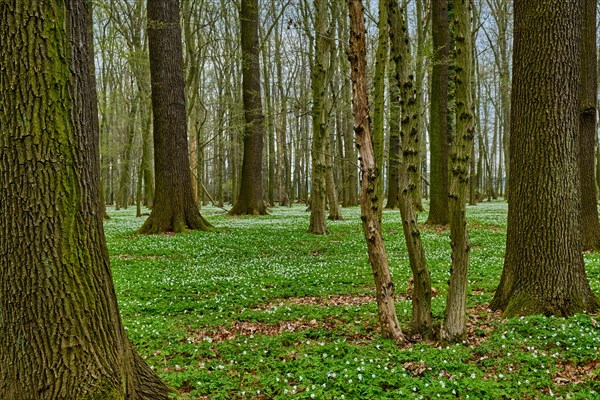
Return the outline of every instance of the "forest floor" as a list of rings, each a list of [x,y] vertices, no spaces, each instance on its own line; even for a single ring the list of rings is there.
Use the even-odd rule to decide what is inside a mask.
[[[177,393],[177,399],[279,399],[296,398],[337,399],[434,399],[438,398],[489,399],[600,398],[600,315],[577,315],[568,319],[542,316],[506,319],[486,308],[500,279],[504,254],[507,205],[500,201],[467,207],[471,249],[468,296],[468,338],[462,343],[445,347],[436,342],[417,342],[400,347],[382,338],[378,331],[373,282],[357,207],[342,210],[344,221],[328,222],[331,234],[322,237],[307,233],[309,218],[305,205],[272,208],[268,217],[227,217],[219,208],[203,207],[201,213],[219,229],[213,232],[192,232],[175,235],[141,236],[135,234],[145,218],[134,218],[134,209],[110,211],[105,227],[119,304],[129,337],[146,360]],[[396,288],[398,318],[407,327],[411,312],[409,281],[410,273],[398,210],[385,210],[383,217],[384,235]],[[433,299],[433,316],[439,320],[443,317],[450,263],[449,230],[423,226],[422,234],[436,295]],[[586,268],[593,290],[600,295],[600,254],[585,254]]]

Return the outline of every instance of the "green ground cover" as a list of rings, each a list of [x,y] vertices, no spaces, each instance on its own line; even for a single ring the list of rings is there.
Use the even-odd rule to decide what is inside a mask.
[[[469,276],[469,332],[466,342],[446,347],[435,343],[415,343],[399,348],[378,335],[373,283],[357,208],[343,209],[344,221],[329,222],[330,236],[308,235],[308,214],[303,206],[273,208],[269,217],[227,217],[219,208],[203,207],[202,214],[220,230],[211,233],[193,232],[176,235],[142,236],[134,234],[145,219],[134,217],[134,210],[109,210],[110,218],[105,227],[119,304],[129,337],[150,365],[178,392],[178,399],[276,399],[299,398],[334,399],[489,398],[542,399],[547,398],[600,399],[600,328],[598,315],[579,315],[566,319],[540,316],[506,319],[486,308],[498,283],[503,262],[507,205],[498,201],[467,208],[472,249]],[[410,275],[398,211],[384,211],[384,234],[397,291],[397,310],[402,324],[409,324],[411,305],[406,292]],[[449,230],[423,228],[423,237],[437,295],[433,300],[434,317],[442,318],[450,264]],[[585,254],[586,266],[593,290],[600,294],[600,254]]]

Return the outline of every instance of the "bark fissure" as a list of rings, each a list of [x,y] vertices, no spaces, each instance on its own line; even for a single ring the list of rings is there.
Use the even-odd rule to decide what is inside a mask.
[[[65,2],[3,2],[0,6],[0,33],[4,39],[0,51],[0,100],[3,106],[0,112],[0,175],[0,271],[0,398],[13,400],[56,399],[167,399],[169,390],[135,353],[125,334],[118,310],[103,232],[99,190],[98,118],[91,46],[91,4],[84,1]]]

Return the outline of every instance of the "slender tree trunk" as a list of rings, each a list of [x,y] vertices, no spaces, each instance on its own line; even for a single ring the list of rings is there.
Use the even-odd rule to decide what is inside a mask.
[[[471,14],[469,0],[455,0],[454,5],[455,24],[454,29],[456,48],[456,132],[451,149],[451,176],[449,200],[451,216],[450,220],[452,257],[452,266],[446,305],[445,317],[441,330],[441,339],[450,342],[456,342],[464,338],[466,334],[466,316],[467,274],[469,263],[469,245],[466,216],[466,205],[469,186],[474,130],[474,121],[471,83],[472,79]]]
[[[401,156],[400,135],[400,126],[401,112],[399,83],[397,79],[397,69],[393,54],[390,57],[389,90],[389,134],[388,157],[388,181],[387,202],[385,208],[392,209],[398,208],[400,173],[399,168]]]
[[[315,0],[314,5],[315,24],[314,29],[315,33],[314,42],[314,60],[312,66],[312,91],[313,97],[312,120],[312,146],[311,150],[312,172],[310,215],[310,221],[309,232],[317,234],[328,234],[325,217],[326,185],[328,168],[327,159],[327,152],[329,137],[329,104],[328,99],[330,51],[329,46],[329,14],[326,0]]]
[[[329,207],[329,212],[328,219],[334,221],[343,220],[338,199],[337,187],[334,170],[334,155],[336,147],[336,132],[333,128],[335,125],[335,117],[331,115],[335,105],[333,102],[335,99],[333,81],[333,77],[335,73],[337,54],[337,49],[333,44],[334,40],[330,40],[329,47],[330,52],[329,55],[330,60],[329,63],[328,80],[327,84],[330,88],[330,95],[334,99],[327,102],[327,113],[329,117],[328,135],[326,139],[326,146],[325,150],[326,158],[326,177],[327,199]],[[335,32],[335,22],[333,19],[338,13],[335,1],[331,6],[332,21],[329,31],[329,36],[334,38]]]
[[[389,269],[387,254],[383,242],[380,218],[378,212],[378,202],[374,195],[377,187],[376,181],[381,179],[378,167],[375,162],[373,146],[371,135],[368,100],[366,84],[366,57],[365,30],[362,4],[360,0],[349,0],[350,26],[351,31],[348,57],[352,66],[353,103],[356,139],[360,154],[362,179],[361,190],[361,216],[363,232],[365,236],[370,262],[375,280],[377,295],[378,314],[383,336],[402,344],[405,339],[399,324],[396,313],[394,299],[394,286]]]
[[[189,229],[210,230],[212,227],[200,214],[194,199],[191,182],[191,174],[188,153],[186,107],[185,102],[181,29],[179,25],[179,2],[171,0],[149,0],[147,5],[153,117],[154,147],[156,178],[154,205],[151,214],[140,229],[138,233],[151,234],[173,231],[179,232]]]
[[[280,206],[286,206],[290,202],[289,195],[289,178],[290,170],[288,166],[287,147],[287,143],[286,139],[287,135],[287,94],[284,88],[283,65],[281,51],[281,42],[282,40],[279,27],[279,22],[275,27],[275,56],[275,60],[277,80],[277,88],[279,99],[279,114],[276,120],[277,163],[277,177],[278,201]],[[275,10],[275,0],[272,0],[271,5],[272,9]]]
[[[11,82],[11,86],[1,85],[2,107],[0,111],[0,162],[3,178],[0,182],[0,286],[0,398],[13,400],[64,399],[167,400],[170,390],[136,353],[126,336],[117,306],[99,207],[99,177],[98,118],[91,31],[91,2],[65,1],[24,2],[8,1],[0,3],[0,33],[3,40],[0,49],[0,82]]]
[[[593,0],[584,0],[584,19],[582,39],[580,87],[579,133],[577,137],[579,154],[578,165],[581,182],[581,227],[584,249],[600,250],[600,224],[597,205],[597,194],[595,180],[595,170],[594,165],[596,141],[597,70],[596,25],[596,14],[597,2]]]
[[[269,38],[265,36],[262,39],[263,44],[261,47],[262,50],[263,64],[264,92],[267,114],[265,121],[265,129],[267,133],[268,143],[268,163],[267,167],[268,171],[267,196],[270,208],[275,206],[275,164],[276,160],[275,153],[275,107],[274,105],[277,100],[277,96],[272,93],[271,84],[271,74],[269,58],[269,54],[272,52]]]
[[[385,80],[388,61],[389,45],[389,38],[388,13],[386,0],[378,0],[378,43],[376,53],[376,57],[374,75],[372,129],[372,138],[376,165],[380,167],[380,173],[383,173],[384,159],[383,155],[385,131]],[[384,189],[383,179],[379,179],[377,182],[380,186],[376,187],[375,193],[377,197],[378,212],[380,219],[382,214]]]
[[[590,289],[584,266],[579,219],[579,182],[574,135],[578,128],[580,61],[583,6],[579,0],[567,0],[549,3],[516,0],[514,4],[515,18],[515,36],[514,40],[511,130],[511,195],[509,203],[506,254],[502,278],[491,305],[492,309],[503,309],[505,316],[536,314],[567,316],[582,311],[595,312],[600,306],[600,302]]]
[[[120,207],[128,209],[131,189],[131,176],[132,178],[131,163],[132,150],[136,128],[135,130],[135,126],[138,115],[139,95],[136,95],[131,104],[127,120],[125,144],[122,154],[121,167],[119,182],[119,190],[117,200]]]
[[[339,35],[341,39],[339,51],[340,70],[343,78],[341,95],[343,104],[345,105],[342,120],[345,162],[345,166],[346,170],[345,174],[346,180],[344,184],[346,188],[343,206],[348,207],[359,204],[357,178],[357,161],[356,150],[354,144],[353,119],[352,110],[352,84],[349,78],[351,72],[347,56],[349,37],[348,19],[344,17],[340,19]]]
[[[153,206],[155,181],[154,183],[153,149],[153,141],[151,129],[152,123],[152,118],[151,109],[147,106],[145,101],[142,114],[144,119],[142,127],[142,157],[141,166],[143,173],[143,179],[144,201],[145,206],[151,209]]]
[[[417,114],[416,126],[420,149],[419,159],[420,163],[415,175],[415,183],[416,187],[413,193],[414,206],[417,211],[421,212],[425,210],[422,203],[423,192],[422,177],[426,170],[427,166],[426,127],[424,90],[423,90],[426,67],[426,43],[430,22],[430,13],[424,14],[424,0],[417,0],[415,5],[416,9],[417,25],[417,43],[415,55],[415,87],[416,91],[415,102],[415,107]]]
[[[430,209],[427,222],[433,224],[446,225],[449,221],[448,190],[448,75],[449,39],[448,0],[432,0],[431,6],[432,10],[432,36],[434,52],[431,83],[430,124]]]
[[[411,329],[412,333],[428,337],[433,336],[433,326],[431,306],[431,280],[419,229],[413,192],[416,190],[415,173],[419,167],[418,154],[419,146],[416,125],[415,93],[413,76],[409,71],[409,53],[407,31],[407,19],[406,10],[399,7],[398,0],[387,0],[389,16],[388,22],[390,27],[391,55],[396,71],[393,81],[397,83],[401,99],[399,104],[402,108],[401,127],[401,161],[399,167],[399,194],[398,201],[403,224],[403,228],[414,284]]]

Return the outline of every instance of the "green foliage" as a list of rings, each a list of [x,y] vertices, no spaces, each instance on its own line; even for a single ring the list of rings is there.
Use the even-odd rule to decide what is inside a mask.
[[[181,399],[207,396],[213,399],[248,398],[315,398],[319,399],[442,398],[595,398],[600,391],[598,357],[600,342],[598,316],[581,314],[567,319],[538,316],[503,320],[486,308],[499,281],[504,253],[506,218],[506,204],[493,202],[467,208],[471,245],[468,309],[471,322],[466,342],[445,348],[435,343],[418,343],[402,348],[379,337],[373,284],[357,208],[344,209],[344,220],[329,225],[331,235],[317,236],[305,232],[309,216],[304,206],[272,208],[270,216],[229,218],[216,208],[203,208],[203,213],[220,231],[146,237],[134,235],[143,220],[132,216],[133,210],[111,211],[105,226],[120,307],[129,336],[145,359],[170,385],[179,389]],[[404,297],[410,275],[398,211],[384,211],[384,235],[396,286],[399,320],[406,326],[410,322],[411,303]],[[422,234],[437,296],[433,300],[434,317],[440,319],[443,315],[450,262],[449,232],[438,227],[422,227]],[[586,264],[593,290],[600,292],[600,254],[586,254]]]

